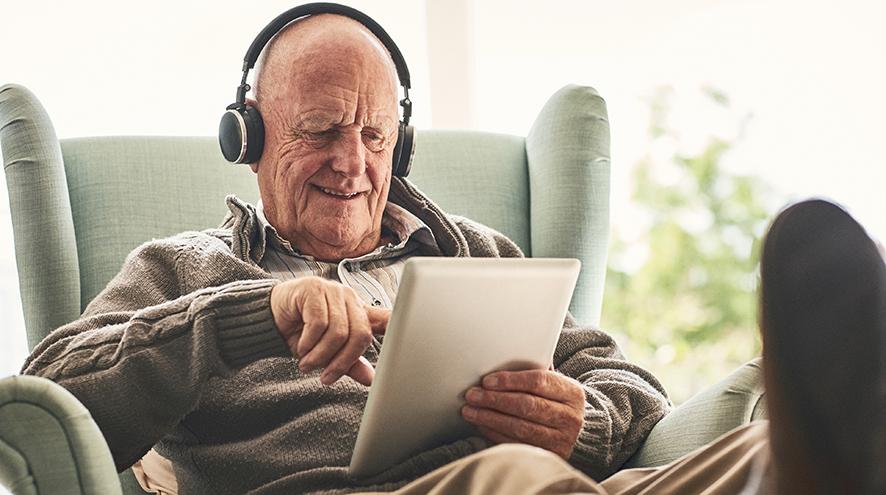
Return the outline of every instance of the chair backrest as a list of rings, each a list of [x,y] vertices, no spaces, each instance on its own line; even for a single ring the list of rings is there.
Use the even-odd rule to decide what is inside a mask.
[[[230,165],[221,157],[215,137],[100,137],[57,140],[52,123],[36,97],[22,86],[10,85],[0,87],[0,138],[9,192],[21,293],[31,348],[51,330],[77,318],[88,303],[118,271],[127,253],[144,241],[183,231],[217,226],[227,212],[223,198],[231,192],[252,203],[258,196],[254,175],[248,167]],[[570,310],[581,321],[592,324],[599,322],[608,238],[609,166],[609,132],[605,104],[591,87],[566,86],[550,98],[526,138],[477,132],[423,131],[418,133],[415,161],[410,179],[448,212],[469,217],[503,232],[534,257],[576,257],[584,264]]]

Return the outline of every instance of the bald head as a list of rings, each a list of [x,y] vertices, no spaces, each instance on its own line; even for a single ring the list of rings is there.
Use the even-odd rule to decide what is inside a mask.
[[[274,96],[273,88],[303,72],[310,76],[321,60],[330,65],[340,65],[358,59],[375,66],[375,75],[381,80],[388,80],[396,89],[398,82],[396,67],[386,47],[369,29],[354,19],[334,14],[321,14],[300,19],[289,24],[274,36],[262,52],[256,65],[256,76],[254,85],[254,92],[257,102]],[[318,77],[308,78],[307,84]]]

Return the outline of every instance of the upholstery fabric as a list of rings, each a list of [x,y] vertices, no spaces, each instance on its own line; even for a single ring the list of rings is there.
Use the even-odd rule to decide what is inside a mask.
[[[700,392],[669,414],[656,425],[643,445],[625,467],[651,467],[664,465],[690,452],[715,440],[724,433],[749,422],[767,417],[764,397],[761,359],[757,358],[747,363],[713,386]]]
[[[539,114],[526,139],[526,147],[529,170],[531,243],[533,257],[575,257],[581,259],[583,264],[570,309],[584,324],[599,325],[606,271],[606,263],[609,234],[610,162],[610,140],[608,116],[604,101],[593,88],[570,85],[563,88],[552,96]]]
[[[33,347],[51,330],[77,318],[80,313],[80,275],[77,250],[69,248],[75,245],[75,234],[61,150],[52,124],[45,110],[33,94],[22,86],[9,85],[0,87],[0,145],[3,155],[15,241],[15,250],[29,347]]]
[[[71,209],[80,264],[80,309],[84,308],[118,271],[129,252],[148,239],[164,237],[188,230],[200,230],[219,225],[227,211],[224,205],[226,195],[235,194],[249,201],[258,200],[258,193],[255,176],[247,165],[230,165],[219,153],[217,140],[211,138],[151,137],[100,137],[64,140],[61,145],[71,202]]]
[[[14,376],[0,380],[0,467],[0,482],[16,494],[120,494],[121,489],[111,456],[100,431],[85,408],[65,389],[49,380],[28,376]]]
[[[416,146],[415,161],[409,179],[448,213],[464,216],[501,231],[517,244],[525,254],[530,252],[529,183],[524,139],[516,136],[459,131],[425,131],[416,133]]]
[[[0,484],[8,487],[11,492],[19,495],[30,494],[36,494],[36,483],[34,477],[29,473],[27,459],[13,447],[0,439],[0,459],[4,459],[0,466]]]

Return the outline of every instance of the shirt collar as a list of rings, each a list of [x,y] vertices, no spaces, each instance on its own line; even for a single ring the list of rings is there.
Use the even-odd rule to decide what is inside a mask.
[[[395,249],[403,248],[411,240],[436,248],[436,242],[430,228],[416,216],[404,208],[392,202],[387,201],[381,222],[383,231],[393,235],[394,241],[386,246]],[[259,235],[263,237],[265,244],[275,249],[291,254],[302,256],[288,241],[280,236],[277,230],[266,218],[263,211],[263,204],[260,199],[255,206],[257,219],[259,226]]]
[[[258,200],[255,207],[257,220],[259,225],[259,235],[263,238],[265,245],[269,245],[287,252],[295,253],[296,251],[287,240],[283,239],[278,233],[276,229],[267,219],[264,214],[262,201]]]

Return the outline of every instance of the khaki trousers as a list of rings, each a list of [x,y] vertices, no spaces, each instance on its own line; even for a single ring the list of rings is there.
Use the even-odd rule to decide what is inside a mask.
[[[494,447],[449,464],[426,475],[396,491],[400,495],[432,494],[436,495],[451,494],[480,495],[485,494],[527,494],[652,495],[730,495],[760,493],[770,493],[769,474],[768,421],[757,421],[733,430],[709,445],[693,452],[667,465],[659,467],[624,470],[599,483],[586,476],[552,453],[530,446],[515,444],[505,444]]]

